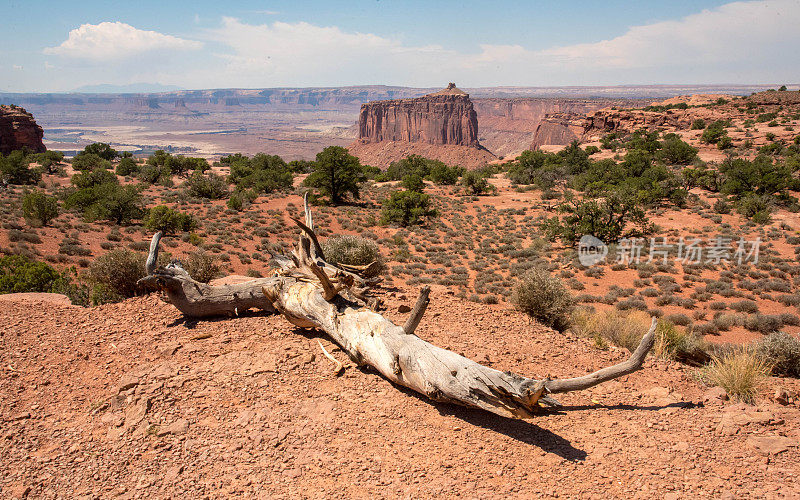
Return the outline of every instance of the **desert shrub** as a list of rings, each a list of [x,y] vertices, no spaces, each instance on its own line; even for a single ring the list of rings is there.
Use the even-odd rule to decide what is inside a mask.
[[[208,162],[204,158],[199,158],[180,156],[174,156],[162,150],[156,150],[147,160],[147,165],[153,170],[161,172],[161,176],[168,177],[175,175],[184,176],[190,171],[202,173],[210,169]]]
[[[467,194],[476,195],[488,194],[494,192],[496,188],[488,182],[489,173],[478,170],[473,170],[469,171],[466,171],[461,178],[461,183]]]
[[[120,160],[116,167],[115,173],[120,176],[126,176],[135,175],[138,173],[139,167],[135,159],[131,157],[125,157]]]
[[[205,175],[197,170],[186,182],[189,194],[200,198],[213,199],[221,199],[226,198],[229,194],[228,185],[224,178],[212,172]]]
[[[599,312],[588,314],[581,314],[573,315],[573,330],[579,335],[587,337],[600,337],[613,344],[634,351],[651,324],[651,318],[646,312],[635,310],[622,312],[614,310]]]
[[[326,260],[334,264],[340,264],[360,266],[370,265],[373,261],[378,263],[370,275],[374,276],[380,274],[385,268],[384,261],[377,244],[372,240],[360,236],[350,235],[339,235],[327,239],[321,243]]]
[[[734,302],[729,305],[729,308],[737,312],[750,314],[758,312],[759,309],[757,304],[751,300],[741,300],[743,301]]]
[[[674,314],[670,314],[664,317],[664,320],[668,321],[678,326],[688,326],[692,322],[690,317],[685,314],[679,313]]]
[[[229,181],[241,189],[250,188],[259,193],[268,193],[278,190],[285,190],[292,187],[293,179],[293,171],[280,156],[258,153],[252,159],[239,154],[221,158],[220,163],[231,165]]]
[[[688,165],[692,163],[697,156],[698,150],[682,140],[675,134],[668,134],[663,141],[659,157],[669,164],[678,165]]]
[[[111,162],[94,153],[88,153],[82,152],[75,156],[71,161],[73,168],[80,171],[89,171],[97,169],[107,169],[111,167]]]
[[[772,367],[772,373],[779,376],[783,376],[800,377],[800,340],[787,333],[779,332],[773,332],[759,340],[756,344],[756,351],[761,358],[770,362]]]
[[[538,150],[527,150],[522,152],[516,160],[509,165],[506,175],[513,183],[527,185],[535,185],[541,189],[550,189],[556,185],[556,181],[564,177],[568,168],[564,163],[563,158],[556,154],[548,153]],[[585,161],[575,168],[576,172],[584,169],[588,163],[588,155],[585,155]]]
[[[753,403],[757,393],[764,383],[766,377],[771,371],[771,366],[752,349],[744,348],[739,348],[712,358],[711,363],[705,368],[703,373],[704,377],[709,383],[724,388],[730,396],[746,403]]]
[[[59,272],[44,262],[33,261],[21,255],[9,255],[0,257],[0,293],[43,292],[52,293],[64,278]]]
[[[34,221],[42,225],[46,226],[50,221],[58,216],[59,212],[57,200],[55,196],[49,196],[42,192],[38,191],[23,194],[22,203],[23,214],[26,219]]]
[[[558,211],[566,215],[560,218],[556,216],[545,220],[541,226],[548,239],[552,241],[559,239],[566,243],[574,244],[584,235],[593,235],[607,244],[615,242],[624,237],[631,237],[646,233],[648,229],[644,210],[640,207],[634,198],[627,196],[611,195],[600,201],[593,199],[578,200],[570,198],[558,207]]]
[[[347,149],[339,146],[329,146],[316,155],[313,172],[304,180],[304,185],[315,189],[323,196],[328,197],[333,205],[341,204],[349,193],[355,200],[360,198],[360,187],[367,179],[364,167],[357,158],[349,154]]]
[[[192,215],[180,212],[172,209],[164,205],[159,205],[148,210],[147,214],[142,220],[144,227],[151,231],[162,231],[165,233],[175,233],[183,231],[191,231],[197,226],[197,222]]]
[[[750,194],[741,198],[737,203],[737,209],[740,214],[750,219],[757,224],[766,224],[770,222],[771,218],[771,213],[773,204],[771,199],[765,195]]]
[[[706,124],[705,120],[698,118],[693,121],[690,128],[692,130],[701,130],[706,128]]]
[[[655,354],[664,358],[676,360],[693,364],[701,364],[707,361],[709,357],[706,343],[703,338],[693,331],[686,331],[678,328],[668,319],[659,319],[656,330],[656,342],[654,348]]]
[[[425,186],[423,178],[417,174],[410,174],[403,177],[402,181],[402,185],[406,190],[411,191],[422,192]]]
[[[114,149],[107,143],[93,143],[85,147],[83,151],[77,154],[75,158],[85,155],[95,155],[104,160],[110,161],[120,156],[119,152]]]
[[[723,137],[727,137],[727,133],[725,129],[728,124],[725,120],[718,120],[708,125],[700,137],[701,142],[712,144],[717,144]]]
[[[189,254],[182,264],[182,266],[193,279],[200,282],[207,283],[212,280],[221,276],[221,267],[217,264],[217,260],[214,256],[202,251],[196,251]]]
[[[96,259],[90,264],[87,277],[88,281],[93,285],[90,300],[95,305],[111,302],[115,302],[135,296],[143,292],[137,281],[145,276],[145,255],[126,249],[115,249]]]
[[[457,184],[459,178],[465,171],[464,167],[455,166],[451,167],[439,161],[435,161],[430,165],[430,169],[427,178],[437,185],[453,185]]]
[[[515,287],[512,299],[513,303],[521,310],[541,323],[560,331],[564,331],[569,327],[571,314],[575,304],[575,300],[560,279],[550,275],[548,271],[542,268],[534,267],[524,273]]]
[[[80,189],[70,194],[65,201],[65,208],[70,209],[77,209],[82,210],[86,219],[91,221],[96,220],[108,220],[118,224],[126,224],[141,217],[143,213],[142,206],[141,186],[129,185],[122,186],[114,182],[108,182]]]
[[[381,219],[381,224],[391,224],[396,223],[403,227],[422,223],[426,218],[437,216],[437,211],[431,207],[430,195],[416,191],[395,191],[383,205]]]
[[[10,152],[7,156],[0,155],[0,181],[4,181],[16,185],[28,185],[38,183],[41,179],[41,173],[36,169],[30,168],[30,162],[24,151],[19,150]]]
[[[747,330],[763,333],[770,333],[778,330],[784,325],[779,315],[765,315],[757,313],[749,316],[745,319],[744,326]]]

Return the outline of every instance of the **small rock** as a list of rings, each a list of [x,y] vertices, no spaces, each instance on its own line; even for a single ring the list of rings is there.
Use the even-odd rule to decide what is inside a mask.
[[[169,357],[175,354],[179,348],[183,346],[179,343],[167,343],[157,348],[157,351],[161,357]]]
[[[670,389],[663,387],[654,387],[644,392],[648,395],[656,399],[660,399],[668,397],[670,393]]]
[[[180,435],[185,434],[188,430],[189,424],[187,420],[183,419],[179,419],[164,427],[160,428],[157,432],[157,436],[174,435]]]
[[[398,308],[398,312],[401,313],[407,313],[411,311],[411,307],[405,304],[401,304]]]
[[[150,400],[147,398],[141,398],[137,403],[130,407],[128,409],[125,413],[125,427],[133,427],[143,421],[150,407]]]
[[[798,445],[797,440],[783,436],[749,436],[746,442],[747,446],[753,449],[757,452],[763,455],[773,455],[787,451],[789,447],[793,447]]]
[[[713,403],[727,401],[729,397],[725,389],[721,387],[717,386],[718,387],[713,387],[708,390],[703,394],[702,399],[704,403]]]
[[[142,376],[139,371],[132,371],[127,373],[122,376],[119,383],[118,392],[122,392],[126,390],[136,386],[140,383]]]
[[[784,406],[789,404],[790,397],[789,393],[786,389],[778,388],[775,391],[773,398],[776,402]]]
[[[183,471],[184,467],[180,465],[169,468],[164,475],[164,483],[170,483],[174,482]]]
[[[31,414],[28,412],[24,412],[13,415],[10,419],[12,421],[18,421],[27,419],[31,418]]]

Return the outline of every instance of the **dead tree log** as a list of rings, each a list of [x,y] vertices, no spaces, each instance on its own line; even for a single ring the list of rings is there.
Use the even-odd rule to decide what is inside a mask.
[[[266,286],[272,286],[281,279],[276,277],[260,278],[238,284],[212,286],[195,280],[176,262],[161,268],[156,268],[159,245],[162,233],[158,232],[153,237],[145,267],[148,275],[137,282],[142,286],[163,291],[169,301],[187,317],[194,318],[221,316],[235,316],[252,308],[259,309],[269,312],[276,312],[271,303],[264,295],[262,289]]]
[[[154,237],[148,262],[148,277],[142,281],[154,284],[164,290],[173,304],[187,316],[200,317],[243,311],[247,306],[276,311],[297,327],[320,329],[330,336],[356,364],[373,368],[386,378],[435,400],[483,409],[505,417],[531,418],[540,404],[559,405],[549,394],[581,390],[638,371],[654,343],[656,319],[629,360],[584,376],[567,379],[534,379],[486,367],[455,353],[435,346],[413,334],[427,307],[429,290],[425,287],[405,326],[398,326],[367,306],[369,301],[360,285],[367,284],[352,268],[346,270],[324,261],[320,246],[314,234],[310,210],[307,205],[298,247],[288,259],[282,259],[278,276],[225,287],[211,287],[193,281],[182,268],[175,266],[155,269],[159,234]]]

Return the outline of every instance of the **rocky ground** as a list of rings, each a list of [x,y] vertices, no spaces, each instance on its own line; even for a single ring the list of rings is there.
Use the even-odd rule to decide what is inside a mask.
[[[724,401],[697,380],[696,369],[651,357],[640,372],[581,393],[562,395],[563,409],[544,412],[531,421],[508,420],[483,412],[433,403],[389,383],[376,374],[350,367],[338,378],[317,344],[317,338],[342,362],[345,355],[317,332],[297,330],[279,316],[252,315],[214,321],[186,322],[174,308],[154,295],[88,309],[47,301],[42,296],[6,297],[0,304],[2,375],[0,379],[0,491],[3,498],[134,498],[247,496],[252,497],[467,497],[684,498],[797,497],[800,430],[796,380],[771,378],[754,407]],[[451,296],[445,287],[433,286],[431,305],[417,333],[427,340],[497,368],[531,375],[561,377],[582,374],[628,357],[623,349],[598,350],[588,341],[543,328],[507,306],[476,304]],[[415,289],[383,290],[389,317],[402,322],[401,305],[413,305]]]

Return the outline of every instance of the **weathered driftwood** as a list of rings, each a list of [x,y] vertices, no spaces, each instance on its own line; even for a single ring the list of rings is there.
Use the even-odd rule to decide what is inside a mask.
[[[160,231],[153,236],[146,265],[147,276],[138,281],[140,285],[161,290],[165,293],[169,301],[187,317],[194,318],[221,316],[234,316],[252,308],[259,309],[269,312],[276,312],[271,302],[263,295],[262,287],[272,286],[281,278],[273,277],[256,279],[238,284],[212,286],[195,280],[176,262],[164,267],[156,268],[159,244],[162,234]]]
[[[306,203],[306,221],[300,226],[303,231],[298,246],[289,259],[281,259],[279,276],[223,287],[213,287],[195,282],[178,265],[155,269],[159,234],[154,237],[148,264],[148,277],[144,279],[165,291],[171,302],[187,316],[198,317],[241,312],[248,307],[277,311],[293,324],[303,328],[317,328],[327,333],[357,365],[371,367],[390,380],[435,400],[479,408],[507,417],[530,418],[541,404],[558,405],[548,394],[582,390],[640,369],[654,342],[656,319],[629,360],[581,377],[557,380],[529,378],[483,366],[458,354],[435,346],[413,334],[427,308],[429,289],[425,286],[405,326],[398,326],[367,306],[369,301],[360,285],[370,283],[357,276],[353,269],[346,270],[324,262],[321,247],[313,234],[313,219]]]

